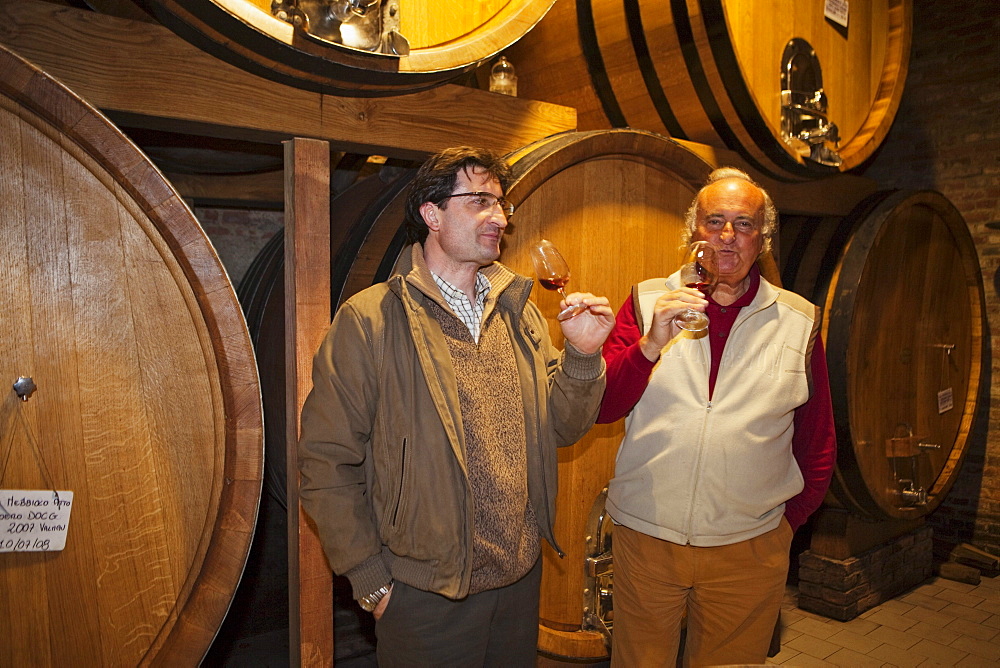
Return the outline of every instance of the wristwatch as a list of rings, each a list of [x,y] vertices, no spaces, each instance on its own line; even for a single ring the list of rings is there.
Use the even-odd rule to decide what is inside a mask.
[[[370,613],[374,611],[379,602],[388,594],[392,585],[391,581],[388,585],[384,585],[372,593],[365,595],[358,599],[358,603],[361,608]]]

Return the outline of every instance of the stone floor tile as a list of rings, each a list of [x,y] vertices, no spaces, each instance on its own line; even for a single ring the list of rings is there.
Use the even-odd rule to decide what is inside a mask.
[[[861,635],[865,635],[869,633],[873,630],[879,627],[879,624],[863,618],[857,618],[841,623],[840,629],[852,632]]]
[[[949,589],[954,591],[969,592],[977,586],[966,583],[959,582],[938,577],[934,579],[934,583],[940,586],[944,589]]]
[[[995,590],[1000,591],[1000,577],[983,577],[980,583],[980,587],[984,587],[991,588]]]
[[[885,626],[882,626],[866,635],[867,637],[904,649],[909,649],[924,639],[921,637]]]
[[[824,659],[841,648],[834,644],[818,638],[804,634],[786,644],[788,647],[818,659]]]
[[[870,652],[869,655],[890,664],[903,668],[914,668],[927,659],[922,656],[913,654],[907,650],[888,644],[881,644]]]
[[[895,599],[891,599],[884,602],[879,606],[882,610],[902,615],[911,610],[915,607],[915,605],[907,603],[901,600]]]
[[[941,610],[942,613],[952,615],[957,618],[967,619],[976,623],[982,623],[992,615],[988,611],[972,608],[956,603],[951,603]]]
[[[1000,635],[1000,630],[991,628],[962,618],[955,619],[944,627],[960,634],[968,636],[984,641],[990,641]]]
[[[913,605],[932,610],[939,610],[947,605],[949,601],[944,600],[935,596],[917,592],[913,592],[899,599]]]
[[[947,665],[953,665],[962,659],[966,657],[969,653],[960,649],[938,643],[930,640],[924,639],[909,649],[914,653],[925,656],[934,661]]]
[[[785,643],[803,634],[802,632],[784,625],[780,631],[780,639],[781,643]]]
[[[841,630],[826,639],[827,641],[861,653],[866,654],[883,643],[881,641],[849,631]]]
[[[931,580],[927,580],[913,589],[910,593],[916,593],[933,596],[942,590],[942,587]]]
[[[825,639],[837,632],[837,629],[833,626],[817,620],[808,618],[804,618],[787,627],[791,629],[815,638]]]
[[[972,590],[965,592],[946,590],[938,594],[937,598],[966,606],[971,608],[975,608],[987,600],[983,597],[972,594]]]
[[[954,668],[996,668],[997,662],[989,660],[970,654],[970,655],[956,663]]]
[[[906,631],[909,634],[944,644],[949,644],[958,638],[961,634],[957,632],[929,624],[925,622],[921,622]]]
[[[869,656],[847,648],[842,648],[833,654],[827,657],[825,661],[834,665],[849,668],[881,668],[884,662],[877,658]]]
[[[799,656],[801,652],[790,648],[782,647],[781,651],[773,657],[768,657],[766,661],[767,664],[774,664],[779,665],[791,661],[794,657]]]
[[[886,610],[880,610],[866,618],[869,621],[898,630],[904,631],[918,622],[918,620],[908,617]]]
[[[798,611],[802,617],[812,619],[826,623],[826,622],[835,621],[826,616],[811,612],[800,609]]]
[[[786,665],[796,668],[833,668],[833,665],[821,659],[802,653],[800,653],[792,659]]]
[[[990,580],[981,580],[980,585],[971,590],[970,593],[986,599],[997,599],[1000,595],[1000,587],[994,586]]]
[[[991,628],[995,628],[1000,629],[1000,615],[995,614],[990,617],[982,622],[983,625]]]
[[[944,614],[935,610],[921,607],[917,607],[904,615],[906,617],[939,627],[944,627],[950,622],[954,621],[955,617],[951,615]]]
[[[985,659],[1000,663],[1000,644],[993,642],[981,640],[967,635],[962,635],[948,646]]]
[[[993,592],[992,597],[987,597],[983,602],[976,606],[976,609],[989,611],[994,614],[1000,614],[1000,596],[994,593]]]

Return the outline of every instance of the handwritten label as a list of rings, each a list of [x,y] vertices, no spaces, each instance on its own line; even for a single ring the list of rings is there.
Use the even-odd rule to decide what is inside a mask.
[[[848,27],[849,9],[849,0],[825,0],[824,9],[824,17],[844,27]]]
[[[62,551],[65,546],[73,498],[73,491],[33,490],[18,490],[0,489],[0,552]]]
[[[938,402],[938,411],[940,415],[954,408],[953,388],[948,388],[938,392],[937,396]]]

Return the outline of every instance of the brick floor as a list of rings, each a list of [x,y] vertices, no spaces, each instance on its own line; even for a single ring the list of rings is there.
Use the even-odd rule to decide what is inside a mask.
[[[822,667],[931,668],[938,666],[969,668],[1000,668],[1000,578],[983,578],[979,586],[961,583],[934,577],[896,598],[866,612],[858,618],[847,622],[833,620],[796,608],[798,590],[792,586],[787,589],[782,612],[782,652],[767,660],[768,664],[795,667]]]

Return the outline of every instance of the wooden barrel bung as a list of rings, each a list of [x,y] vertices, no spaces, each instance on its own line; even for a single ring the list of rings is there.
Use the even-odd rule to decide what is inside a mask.
[[[110,122],[60,84],[5,49],[0,49],[0,204],[0,304],[0,369],[2,378],[32,377],[38,389],[24,402],[8,391],[0,414],[5,451],[3,489],[68,490],[74,493],[65,549],[55,552],[11,552],[0,554],[0,604],[2,608],[0,660],[1,665],[195,665],[202,659],[226,613],[243,569],[254,528],[261,483],[262,425],[259,388],[251,345],[235,294],[217,255],[192,214],[151,163]]]
[[[790,263],[783,260],[785,284],[824,307],[823,334],[827,350],[838,443],[838,462],[827,503],[877,520],[911,520],[925,516],[939,506],[956,479],[967,450],[972,421],[980,402],[983,375],[985,298],[981,272],[972,238],[963,217],[943,195],[932,191],[877,192],[846,218],[782,220],[782,249]]]
[[[580,130],[613,127],[641,128],[738,152],[756,172],[782,180],[813,179],[849,170],[863,163],[883,141],[898,109],[908,66],[912,17],[912,0],[883,0],[851,4],[846,27],[824,16],[824,4],[781,0],[674,0],[670,2],[598,0],[558,0],[542,22],[507,53],[519,72],[519,95],[577,107]],[[811,153],[801,139],[784,141],[782,109],[787,119],[803,123],[791,136],[813,135],[811,140],[827,146],[816,129],[827,121],[837,126],[839,166],[802,157]]]
[[[474,2],[419,0],[335,0],[323,3],[306,0],[143,0],[143,4],[166,26],[208,52],[256,74],[302,88],[347,95],[381,95],[416,91],[438,85],[465,73],[519,39],[542,18],[554,0],[483,0]]]

